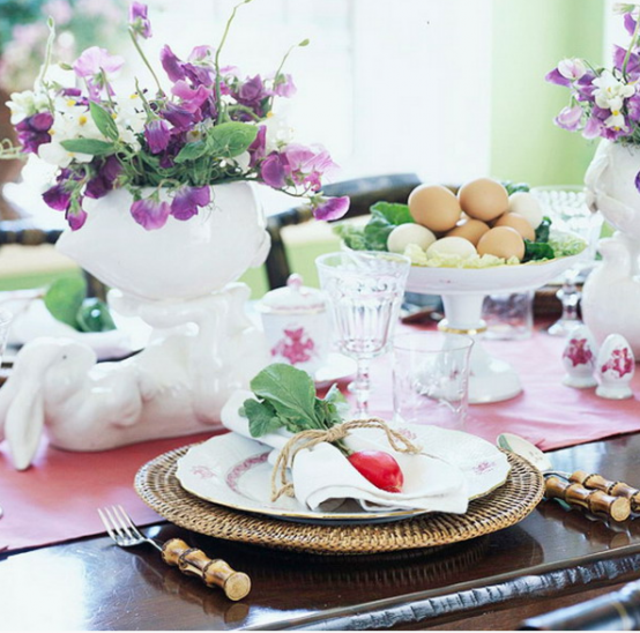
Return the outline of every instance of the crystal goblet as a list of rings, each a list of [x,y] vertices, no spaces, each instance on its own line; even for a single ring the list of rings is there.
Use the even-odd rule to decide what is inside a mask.
[[[561,318],[550,326],[546,332],[555,336],[566,336],[583,323],[578,314],[578,307],[581,295],[577,285],[580,277],[585,277],[595,264],[596,247],[603,220],[601,215],[590,211],[585,200],[585,188],[581,186],[561,185],[557,186],[544,186],[532,188],[531,192],[541,204],[544,214],[552,220],[552,228],[572,233],[582,238],[587,242],[587,246],[576,263],[565,271],[561,288],[556,294],[562,304]]]
[[[357,363],[356,379],[350,387],[356,398],[356,417],[367,417],[370,388],[369,363],[371,359],[388,351],[398,317],[411,261],[403,255],[384,252],[364,251],[345,251],[321,255],[316,261],[321,288],[327,296],[339,350],[344,354],[355,359]]]

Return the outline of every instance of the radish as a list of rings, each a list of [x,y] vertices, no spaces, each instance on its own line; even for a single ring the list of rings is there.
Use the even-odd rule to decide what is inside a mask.
[[[358,472],[376,487],[389,492],[401,492],[404,481],[404,478],[399,465],[395,459],[391,454],[382,451],[374,450],[363,450],[349,454],[346,458]]]

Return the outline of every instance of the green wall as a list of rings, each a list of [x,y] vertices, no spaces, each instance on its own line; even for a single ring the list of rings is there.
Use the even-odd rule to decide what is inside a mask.
[[[578,133],[570,133],[556,126],[552,120],[569,101],[569,89],[545,82],[543,77],[565,57],[581,57],[596,65],[609,65],[609,54],[605,62],[603,53],[604,19],[604,0],[493,0],[493,61],[491,174],[496,178],[528,182],[532,185],[558,184],[581,184],[586,169],[596,148],[596,142],[586,140]]]

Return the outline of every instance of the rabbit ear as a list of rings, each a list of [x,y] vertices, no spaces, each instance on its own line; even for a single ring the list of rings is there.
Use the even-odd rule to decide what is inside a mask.
[[[14,465],[17,470],[24,470],[29,466],[38,448],[44,425],[44,404],[41,389],[36,383],[27,383],[20,386],[7,409],[5,420],[5,436],[8,442]]]

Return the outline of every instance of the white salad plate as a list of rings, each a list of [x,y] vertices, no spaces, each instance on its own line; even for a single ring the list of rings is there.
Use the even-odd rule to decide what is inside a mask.
[[[297,522],[325,524],[379,523],[400,520],[423,514],[425,510],[384,510],[373,512],[364,511],[354,500],[347,500],[336,510],[329,512],[317,512],[303,506],[294,498],[282,496],[275,502],[270,501],[272,466],[269,462],[270,447],[231,432],[191,447],[184,456],[178,459],[176,475],[183,489],[206,501],[236,510]],[[492,444],[472,434],[424,425],[406,425],[401,428],[414,441],[420,443],[429,454],[434,455],[460,468],[467,481],[470,500],[484,496],[502,485],[507,479],[510,469],[506,455]]]

